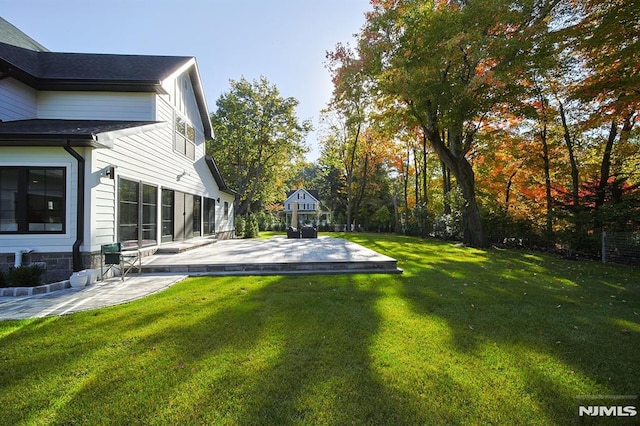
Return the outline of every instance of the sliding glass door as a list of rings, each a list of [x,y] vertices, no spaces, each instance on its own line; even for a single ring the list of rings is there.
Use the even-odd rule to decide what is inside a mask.
[[[119,218],[118,235],[119,241],[128,247],[143,247],[157,244],[157,238],[158,222],[157,224],[158,194],[157,187],[152,185],[120,178],[119,181]]]

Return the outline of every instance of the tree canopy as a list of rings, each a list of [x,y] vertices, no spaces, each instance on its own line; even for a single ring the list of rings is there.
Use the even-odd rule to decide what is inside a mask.
[[[307,149],[304,141],[307,134],[312,128],[310,122],[299,120],[294,111],[299,102],[293,97],[285,98],[281,96],[276,86],[269,83],[265,77],[250,82],[243,78],[237,81],[230,80],[231,89],[227,92],[222,94],[216,103],[217,109],[211,116],[215,139],[209,143],[208,150],[216,159],[221,171],[237,192],[236,205],[236,213],[243,215],[262,208],[268,203],[281,200],[284,193],[283,185],[293,163],[300,160]]]
[[[606,227],[637,227],[640,222],[638,201],[640,147],[638,137],[640,40],[639,5],[637,0],[602,2],[594,0],[373,0],[354,49],[340,42],[328,56],[335,93],[328,108],[341,119],[343,132],[335,131],[324,142],[327,154],[347,153],[341,172],[351,194],[367,193],[371,181],[362,170],[383,167],[395,180],[384,202],[395,211],[396,229],[409,230],[416,217],[433,222],[433,229],[448,229],[459,225],[465,242],[480,247],[518,234],[546,244],[567,243],[581,246],[585,238]],[[375,132],[377,144],[396,145],[374,157],[364,140]],[[352,216],[360,214],[356,196]],[[342,134],[342,151],[334,149]]]

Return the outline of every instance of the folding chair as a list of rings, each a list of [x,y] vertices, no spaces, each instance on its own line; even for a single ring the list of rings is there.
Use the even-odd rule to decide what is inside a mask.
[[[141,258],[139,250],[122,250],[122,244],[118,242],[104,245],[101,246],[101,275],[104,280],[105,273],[115,267],[119,269],[122,281],[124,281],[125,275],[130,272],[135,267],[140,274],[141,270]]]

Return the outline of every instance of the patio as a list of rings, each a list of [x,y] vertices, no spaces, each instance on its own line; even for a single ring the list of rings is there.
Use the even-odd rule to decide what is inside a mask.
[[[264,275],[374,273],[396,274],[403,272],[398,269],[396,260],[351,242],[339,238],[323,237],[316,239],[287,239],[283,237],[276,237],[266,240],[246,240],[240,239],[219,241],[200,239],[168,245],[159,253],[142,259],[142,274],[128,274],[123,282],[118,276],[79,289],[68,288],[44,294],[19,297],[0,297],[0,320],[38,318],[55,315],[62,315],[126,303],[166,289],[190,276],[207,275],[217,276],[238,275]]]
[[[200,246],[169,254],[157,254],[144,258],[142,262],[142,271],[148,273],[180,273],[192,275],[245,275],[333,273],[400,273],[396,260],[346,240],[324,236],[314,239],[289,239],[279,236],[264,240],[250,239],[246,240],[240,239],[218,241],[214,245]]]

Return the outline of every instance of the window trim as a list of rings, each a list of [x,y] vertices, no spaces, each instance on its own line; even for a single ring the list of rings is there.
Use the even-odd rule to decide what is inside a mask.
[[[0,170],[5,170],[10,169],[17,170],[17,197],[15,210],[17,230],[13,231],[5,231],[0,229],[0,235],[58,235],[67,233],[67,225],[68,213],[67,209],[68,195],[68,180],[67,182],[68,171],[66,166],[54,166],[45,165],[41,166],[0,166]],[[29,172],[32,170],[54,170],[62,172],[61,199],[60,219],[61,225],[61,229],[57,230],[38,230],[30,231],[28,217],[28,202],[27,202],[29,186]]]
[[[174,111],[173,130],[173,150],[178,153],[192,160],[195,160],[196,142],[197,137],[195,128],[189,121],[176,111]],[[179,150],[178,142],[184,142],[183,146]],[[179,131],[180,125],[185,130]]]
[[[118,184],[116,200],[117,206],[117,235],[118,241],[133,245],[134,241],[136,248],[150,247],[158,244],[158,234],[161,223],[158,219],[159,213],[161,206],[160,194],[158,194],[159,188],[157,184],[135,179],[120,176],[118,179]],[[137,223],[128,225],[136,225],[136,240],[124,240],[121,229],[122,225],[122,186],[123,180],[137,185],[136,216]],[[145,206],[151,206],[155,206],[155,216],[154,214],[155,222],[150,224],[155,227],[155,233],[152,240],[144,239],[145,225],[150,225],[144,222],[144,210]],[[155,189],[155,204],[147,203],[144,200],[144,186]]]

